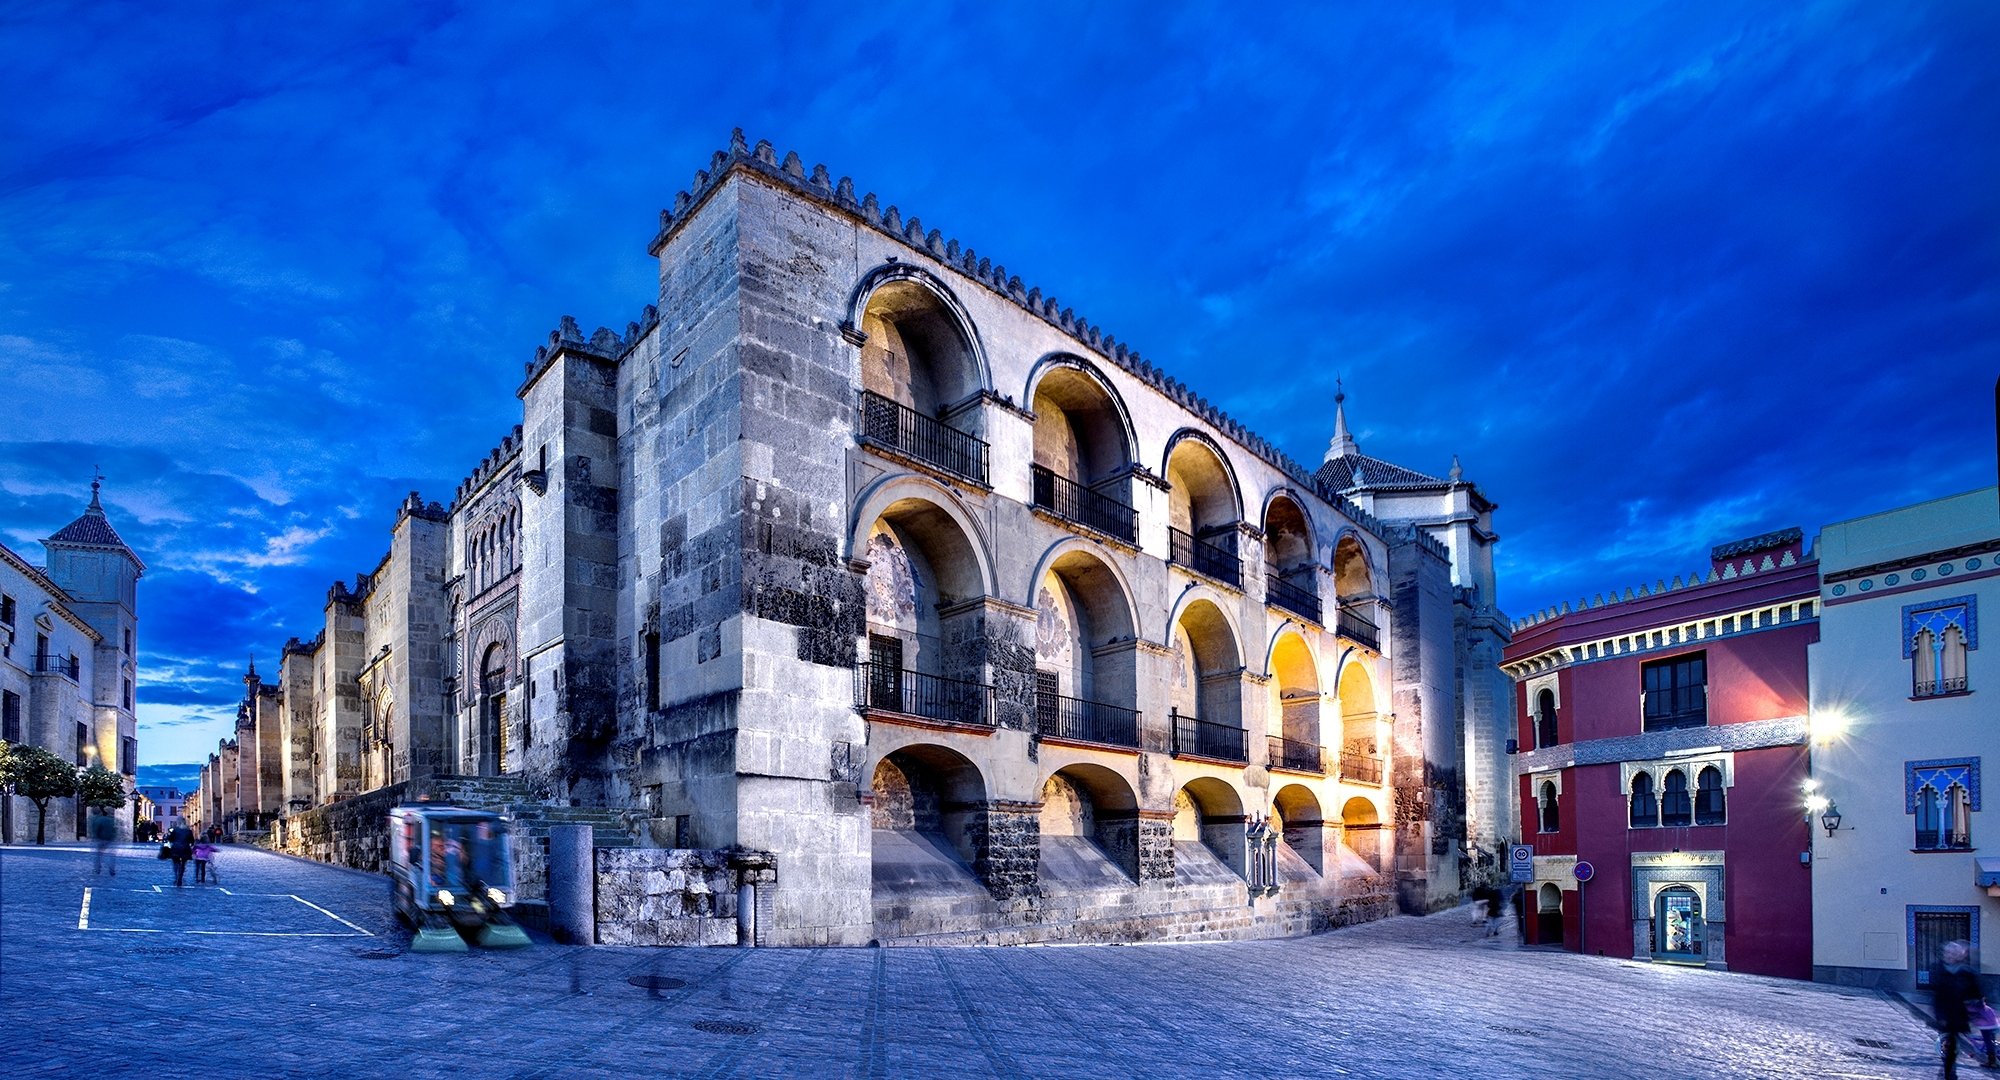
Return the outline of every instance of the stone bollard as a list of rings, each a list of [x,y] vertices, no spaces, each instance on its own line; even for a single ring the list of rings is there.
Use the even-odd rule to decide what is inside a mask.
[[[550,826],[547,883],[550,931],[556,942],[589,945],[595,943],[594,864],[594,830],[590,824],[563,824]]]

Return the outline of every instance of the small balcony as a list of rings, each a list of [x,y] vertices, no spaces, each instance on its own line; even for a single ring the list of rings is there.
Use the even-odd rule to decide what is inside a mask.
[[[936,419],[924,415],[885,396],[864,390],[860,392],[856,432],[861,441],[919,461],[982,486],[988,483],[988,443]]]
[[[1374,620],[1355,606],[1343,604],[1338,609],[1336,627],[1337,633],[1376,652],[1380,651],[1379,628]]]
[[[1963,693],[1967,691],[1967,680],[1963,677],[1915,682],[1913,696],[1918,698],[1942,696]]]
[[[1378,786],[1382,784],[1384,763],[1381,757],[1357,754],[1342,754],[1339,764],[1339,776],[1341,780]]]
[[[1272,736],[1269,740],[1269,761],[1271,767],[1307,772],[1323,775],[1326,771],[1321,747],[1314,743]]]
[[[33,658],[33,671],[37,674],[52,674],[65,676],[73,681],[79,681],[80,664],[77,657],[51,654],[36,654]]]
[[[1176,756],[1189,755],[1234,762],[1247,762],[1247,733],[1241,728],[1183,715],[1176,711],[1171,714],[1172,728],[1172,751]]]
[[[1234,534],[1230,527],[1212,531],[1209,538],[1200,538],[1178,529],[1170,529],[1170,562],[1188,568],[1240,589],[1240,562],[1234,550],[1233,540]],[[1218,538],[1226,538],[1227,547],[1214,541]]]
[[[1130,543],[1136,539],[1136,510],[1115,498],[1079,484],[1040,465],[1032,465],[1031,470],[1033,505],[1070,522],[1094,529]]]
[[[1297,614],[1314,623],[1321,622],[1322,612],[1320,599],[1316,592],[1304,585],[1298,584],[1299,580],[1310,582],[1314,571],[1309,567],[1294,573],[1298,580],[1294,580],[1293,575],[1273,575],[1267,578],[1267,602],[1271,605]]]
[[[1035,700],[1038,729],[1042,736],[1088,742],[1133,749],[1139,748],[1140,712],[1104,703],[1050,694],[1037,694]]]
[[[886,712],[946,722],[989,727],[994,726],[993,688],[986,684],[863,662],[856,669],[855,706],[865,712]]]

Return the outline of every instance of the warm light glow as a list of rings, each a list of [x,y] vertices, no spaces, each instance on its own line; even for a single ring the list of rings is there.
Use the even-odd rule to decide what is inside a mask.
[[[500,889],[488,887],[487,894],[494,904],[503,905],[507,902],[505,895]]]
[[[440,890],[436,896],[440,904],[446,907],[450,907],[454,905],[456,901],[454,894],[448,890]]]
[[[1817,790],[1819,784],[1817,780],[1809,777],[1802,783],[1802,790],[1809,794]]]
[[[1824,708],[1811,711],[1808,720],[1811,737],[1814,741],[1822,743],[1829,742],[1845,734],[1850,726],[1850,718],[1843,710],[1836,708]]]
[[[1812,814],[1817,814],[1826,809],[1829,804],[1829,800],[1823,796],[1815,794],[1808,797],[1805,802],[1807,811]]]

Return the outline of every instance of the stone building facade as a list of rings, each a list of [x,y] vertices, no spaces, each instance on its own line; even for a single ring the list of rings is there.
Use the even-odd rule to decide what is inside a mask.
[[[345,596],[364,637],[355,661],[325,664],[312,690],[323,748],[330,702],[356,684],[365,728],[356,786],[316,786],[314,804],[433,772],[510,775],[548,804],[625,809],[645,846],[698,852],[755,851],[776,873],[758,886],[756,938],[769,943],[961,942],[1274,935],[1455,902],[1493,838],[1466,835],[1466,807],[1494,805],[1493,737],[1489,679],[1506,627],[1492,607],[1491,504],[1459,476],[1407,491],[1306,469],[1062,306],[937,232],[739,135],[661,218],[658,299],[622,332],[584,333],[566,317],[525,372],[521,422],[460,486],[449,509],[407,501],[386,566]],[[400,663],[383,707],[377,671]],[[369,729],[375,716],[423,718]]]
[[[138,757],[135,707],[137,688],[137,586],[145,565],[110,525],[100,502],[98,482],[93,481],[91,501],[82,515],[43,541],[46,563],[40,566],[0,544],[0,739],[15,744],[39,746],[81,766],[102,765],[125,777],[128,790],[133,787]],[[0,842],[33,841],[37,813],[27,798],[0,794]],[[58,839],[82,837],[87,815],[73,800],[53,800],[48,807],[46,836]],[[129,801],[119,811],[120,826],[130,832],[133,810]]]

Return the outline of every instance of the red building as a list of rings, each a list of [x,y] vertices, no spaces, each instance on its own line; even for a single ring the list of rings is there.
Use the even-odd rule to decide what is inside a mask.
[[[1809,838],[1801,797],[1807,774],[1807,648],[1818,636],[1817,563],[1804,552],[1798,528],[1713,548],[1708,572],[1545,613],[1517,624],[1502,665],[1516,683],[1518,814],[1521,843],[1533,845],[1534,879],[1523,892],[1527,941],[1604,955],[1809,979],[1812,963]]]

